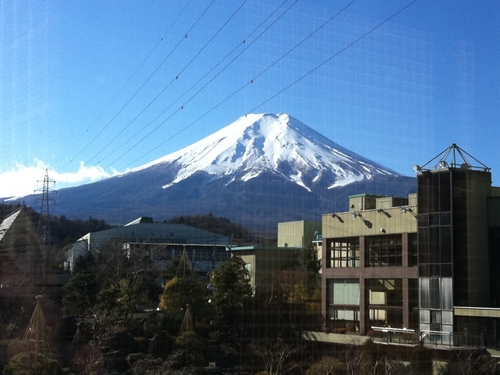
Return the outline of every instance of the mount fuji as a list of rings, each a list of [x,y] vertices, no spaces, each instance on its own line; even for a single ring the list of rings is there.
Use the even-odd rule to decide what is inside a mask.
[[[59,190],[56,203],[51,206],[51,213],[73,218],[86,218],[90,216],[106,220],[115,224],[122,224],[141,216],[150,216],[159,221],[175,216],[211,213],[242,224],[255,231],[274,231],[279,221],[306,220],[321,220],[321,214],[347,209],[347,196],[362,193],[404,196],[416,189],[415,179],[400,174],[362,156],[356,154],[335,143],[298,120],[284,113],[274,114],[247,114],[224,128],[189,146],[121,175],[90,184]],[[31,196],[24,199],[28,204],[35,197]]]

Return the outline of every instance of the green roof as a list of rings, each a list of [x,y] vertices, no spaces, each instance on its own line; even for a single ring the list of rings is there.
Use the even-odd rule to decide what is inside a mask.
[[[348,198],[365,197],[371,197],[376,198],[387,197],[384,195],[378,195],[374,194],[360,193],[362,194],[357,194],[348,196]]]

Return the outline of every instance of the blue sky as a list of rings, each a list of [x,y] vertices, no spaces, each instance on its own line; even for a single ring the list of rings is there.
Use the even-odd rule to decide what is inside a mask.
[[[0,196],[28,194],[40,186],[46,167],[57,188],[98,180],[152,161],[203,138],[249,112],[287,112],[344,147],[406,175],[413,175],[413,165],[425,163],[454,142],[492,169],[494,185],[500,185],[499,130],[497,123],[500,115],[500,1],[472,1],[390,0],[325,1],[291,0],[105,1],[5,0],[0,5]]]

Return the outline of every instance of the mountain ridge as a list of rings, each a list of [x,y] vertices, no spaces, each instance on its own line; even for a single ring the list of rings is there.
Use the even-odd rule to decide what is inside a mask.
[[[51,206],[51,213],[76,218],[99,217],[113,224],[124,224],[140,216],[151,216],[158,221],[181,215],[212,214],[228,218],[232,221],[243,224],[253,231],[275,231],[278,222],[296,220],[320,220],[323,213],[347,210],[347,196],[360,193],[400,196],[404,197],[416,190],[415,178],[404,176],[369,159],[352,152],[332,141],[298,120],[284,113],[272,114],[248,114],[216,132],[182,149],[120,175],[89,184],[58,190],[56,203]],[[36,196],[23,197],[27,205],[36,206]]]
[[[234,177],[229,183],[238,179],[246,181],[257,176],[264,171],[271,171],[291,180],[311,191],[311,184],[324,177],[332,179],[331,188],[343,185],[366,178],[370,178],[375,173],[399,175],[400,174],[364,157],[354,153],[335,143],[298,120],[284,113],[276,114],[246,114],[229,125],[193,144],[138,168],[133,171],[143,170],[159,164],[177,164],[180,169],[173,181],[162,187],[167,188],[201,170],[218,177],[229,176]],[[303,180],[304,172],[312,174],[307,182]],[[316,170],[320,173],[310,173]]]

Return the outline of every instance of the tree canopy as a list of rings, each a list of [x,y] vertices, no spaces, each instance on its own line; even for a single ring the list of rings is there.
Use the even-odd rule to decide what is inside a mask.
[[[211,300],[217,311],[223,318],[229,321],[234,320],[234,315],[241,311],[251,298],[253,293],[250,283],[250,275],[243,260],[237,256],[233,256],[221,264],[220,268],[212,271],[210,275],[210,282],[213,292]]]

